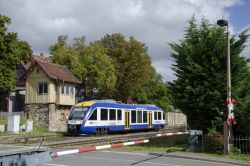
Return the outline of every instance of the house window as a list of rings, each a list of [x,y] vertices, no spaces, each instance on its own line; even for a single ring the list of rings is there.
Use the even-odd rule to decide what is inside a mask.
[[[72,86],[74,85],[70,86],[70,95],[72,95],[73,97],[74,93],[74,86]]]
[[[48,86],[47,82],[41,82],[39,83],[38,84],[38,94],[41,95],[48,94]]]
[[[70,95],[74,96],[74,85],[68,84],[65,84],[61,85],[61,94],[66,95]]]

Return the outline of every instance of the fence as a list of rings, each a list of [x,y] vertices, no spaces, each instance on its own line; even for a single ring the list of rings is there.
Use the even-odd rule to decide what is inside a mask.
[[[232,140],[233,144],[234,142],[234,147],[233,151],[238,152],[241,154],[250,154],[250,137],[237,136],[238,137],[234,137]]]
[[[207,136],[203,136],[201,141],[200,142],[200,146],[202,151],[212,152],[223,153],[224,141],[223,137],[221,134],[220,136],[214,137]],[[233,154],[250,154],[250,137],[244,136],[246,137],[240,136],[235,136],[235,137],[231,139],[231,143],[233,144],[233,148],[231,150]]]
[[[24,112],[0,112],[0,120],[7,119],[9,115],[20,115],[20,117],[23,117],[24,116]]]

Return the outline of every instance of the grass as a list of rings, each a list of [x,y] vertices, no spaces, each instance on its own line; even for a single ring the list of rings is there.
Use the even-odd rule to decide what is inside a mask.
[[[163,151],[167,152],[178,151],[187,151],[188,147],[187,142],[187,136],[183,135],[179,135],[181,136],[162,137],[159,137],[151,138],[147,144],[144,144],[132,146],[128,146],[117,149],[115,150],[122,151]]]
[[[63,136],[64,132],[56,131],[49,131],[41,125],[37,124],[33,124],[33,131],[28,133],[25,132],[20,130],[19,134],[4,132],[0,132],[0,136],[9,136],[13,135],[17,136],[21,136],[21,137],[26,135],[33,136],[31,135],[44,134],[55,134],[61,136]],[[24,124],[24,123],[28,120],[24,117],[20,119],[20,126]],[[7,120],[0,120],[0,125],[3,124],[7,124]]]
[[[250,155],[233,155],[228,158],[239,160],[244,161],[249,164],[250,164]]]

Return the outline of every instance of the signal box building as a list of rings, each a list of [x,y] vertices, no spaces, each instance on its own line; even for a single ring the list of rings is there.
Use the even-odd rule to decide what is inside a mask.
[[[43,62],[35,60],[30,65],[25,74],[26,81],[25,104],[25,114],[28,118],[33,119],[35,123],[39,124],[51,131],[66,131],[66,119],[70,113],[70,109],[75,103],[75,92],[76,94],[75,86],[81,82],[73,75],[73,74],[69,69],[64,66],[59,65],[51,63]]]

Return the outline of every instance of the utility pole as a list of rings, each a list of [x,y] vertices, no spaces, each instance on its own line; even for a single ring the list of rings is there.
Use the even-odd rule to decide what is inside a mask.
[[[217,23],[217,25],[222,26],[226,26],[227,28],[227,99],[230,103],[232,101],[231,92],[231,71],[230,48],[230,37],[228,21],[226,20],[218,20]],[[232,129],[232,123],[230,120],[230,123],[224,123],[224,153],[225,153],[229,155],[231,154],[231,150],[232,144],[231,146]],[[226,134],[225,130],[228,130],[228,135],[227,140],[225,140],[226,136],[225,134]]]

